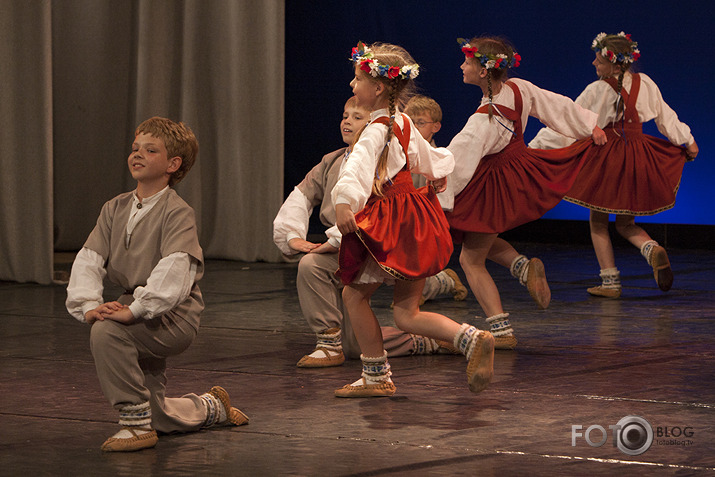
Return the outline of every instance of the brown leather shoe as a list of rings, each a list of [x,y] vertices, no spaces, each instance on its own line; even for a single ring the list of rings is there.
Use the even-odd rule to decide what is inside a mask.
[[[517,344],[517,338],[512,334],[510,335],[506,335],[502,336],[494,337],[494,348],[501,350],[511,350],[515,349]]]
[[[337,355],[331,356],[328,349],[321,347],[316,347],[314,351],[322,351],[325,355],[325,357],[318,358],[307,355],[303,356],[296,365],[297,367],[312,368],[316,368],[340,366],[344,363],[345,359],[344,355],[342,351]]]
[[[155,430],[148,428],[134,428],[126,425],[122,430],[128,430],[132,435],[132,437],[126,438],[119,438],[111,437],[102,444],[101,450],[107,452],[131,452],[154,447],[158,441],[158,436]],[[143,431],[151,431],[139,435],[136,430]]]
[[[616,288],[609,288],[599,285],[599,286],[586,289],[588,293],[595,296],[599,296],[609,298],[617,298],[621,296],[621,291],[622,291],[620,287]]]
[[[228,392],[220,386],[215,386],[208,392],[220,401],[226,411],[227,416],[227,420],[223,422],[217,422],[218,425],[225,424],[230,424],[238,426],[248,424],[249,419],[243,412],[236,408],[231,406],[230,398]]]
[[[343,386],[342,388],[336,389],[334,393],[336,397],[349,398],[380,397],[388,397],[394,395],[396,388],[393,382],[389,381],[376,384],[366,384],[364,376],[362,379],[362,384],[355,386],[351,384]]]
[[[659,287],[663,292],[667,291],[672,287],[673,279],[673,275],[670,263],[665,249],[661,246],[655,246],[652,252],[651,261],[655,280]]]
[[[543,262],[537,258],[533,258],[528,262],[527,283],[527,289],[530,295],[540,309],[547,309],[550,303],[551,298],[551,294],[545,274]]]
[[[480,331],[470,356],[467,368],[467,374],[470,391],[478,393],[487,388],[492,378],[493,374],[494,349],[495,343],[493,335],[487,331]]]
[[[454,287],[452,291],[452,294],[455,301],[461,301],[465,300],[468,294],[468,290],[462,282],[456,272],[451,269],[447,268],[444,270],[445,274],[449,276],[454,282]]]

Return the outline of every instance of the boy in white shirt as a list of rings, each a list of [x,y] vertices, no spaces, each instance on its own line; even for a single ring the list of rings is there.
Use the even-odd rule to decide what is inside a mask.
[[[302,357],[298,363],[297,367],[326,367],[342,365],[346,357],[359,359],[360,350],[341,296],[342,282],[333,274],[338,268],[338,252],[342,236],[335,225],[335,210],[330,194],[339,177],[341,166],[349,148],[343,148],[325,155],[319,164],[314,167],[290,194],[279,211],[274,221],[273,235],[275,243],[285,256],[290,256],[305,253],[300,259],[296,283],[302,311],[311,328],[316,334],[316,346],[313,352]],[[451,352],[451,346],[420,336],[410,334],[393,327],[382,327],[383,341],[390,357],[443,352]],[[357,133],[368,121],[370,112],[357,107],[354,96],[346,102],[340,128],[343,140],[349,147]],[[427,279],[425,289],[436,290],[433,297],[440,293],[450,293],[457,299],[464,299],[467,293],[466,288],[454,273],[454,279],[443,271]],[[320,220],[326,227],[327,242],[320,244],[306,241],[310,216],[313,208],[320,206]]]
[[[203,395],[188,394],[180,398],[165,398],[166,358],[184,352],[196,336],[204,303],[197,282],[203,274],[203,255],[198,239],[193,209],[180,198],[172,187],[186,175],[196,159],[199,144],[188,126],[155,116],[139,125],[128,161],[130,171],[137,184],[136,190],[118,196],[104,204],[96,225],[74,261],[67,293],[66,307],[72,316],[91,325],[90,344],[103,393],[118,412],[121,429],[101,446],[103,451],[132,451],[153,447],[158,439],[157,433],[186,432],[225,423],[240,425],[249,421],[240,410],[231,407],[228,393],[218,385]],[[126,290],[116,301],[104,303],[103,282],[105,278]]]

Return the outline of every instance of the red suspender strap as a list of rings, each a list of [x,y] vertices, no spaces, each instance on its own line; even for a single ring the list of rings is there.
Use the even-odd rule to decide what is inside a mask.
[[[631,89],[626,106],[626,118],[633,123],[639,123],[640,121],[638,117],[636,107],[636,103],[641,83],[640,79],[640,75],[636,73],[637,74],[632,74],[632,82]]]
[[[640,87],[640,75],[636,73],[637,74],[632,74],[632,84],[630,93],[626,91],[622,86],[621,91],[621,95],[625,108],[625,118],[633,122],[639,122],[635,105],[638,95]],[[604,79],[616,92],[618,92],[617,85],[617,79],[612,77]]]
[[[523,107],[523,100],[520,91],[516,85],[510,81],[503,83],[509,86],[512,90],[514,94],[514,103],[515,101],[514,109],[495,103],[496,108],[493,109],[494,114],[506,118],[514,123],[516,131],[516,138],[520,137],[522,133],[521,120],[521,114]],[[489,110],[489,104],[481,105],[476,112],[488,114]]]
[[[396,122],[393,122],[393,133],[400,143],[402,147],[407,161],[407,166],[409,170],[409,162],[408,149],[410,137],[411,129],[410,123],[408,118],[403,113],[403,120],[404,124],[403,129],[400,129]],[[382,116],[372,121],[385,125],[389,125],[389,121],[387,117]]]

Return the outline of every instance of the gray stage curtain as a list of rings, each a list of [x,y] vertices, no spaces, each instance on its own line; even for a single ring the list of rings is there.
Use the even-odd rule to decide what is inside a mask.
[[[50,282],[52,277],[53,243],[52,175],[53,167],[52,157],[53,151],[51,32],[51,13],[48,2],[0,0],[0,280]]]
[[[125,164],[136,125],[155,114],[186,122],[195,132],[201,145],[197,163],[177,190],[196,211],[205,257],[252,261],[281,259],[271,240],[271,222],[282,201],[283,164],[284,0],[57,0],[50,2],[31,0],[0,0],[2,30],[0,34],[0,59],[9,56],[16,68],[2,68],[1,119],[3,123],[2,189],[0,193],[1,245],[0,279],[46,283],[52,279],[52,250],[77,251],[94,225],[101,206],[108,199],[135,186]],[[23,202],[32,212],[18,208]]]

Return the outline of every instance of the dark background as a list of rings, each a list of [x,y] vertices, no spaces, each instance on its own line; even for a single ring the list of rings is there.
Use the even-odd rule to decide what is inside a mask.
[[[437,100],[444,112],[442,129],[435,137],[438,145],[446,146],[454,135],[459,132],[479,103],[482,91],[477,87],[463,84],[459,67],[464,59],[455,38],[487,34],[505,36],[522,56],[521,66],[510,71],[512,76],[526,79],[543,88],[575,98],[590,82],[596,80],[591,41],[600,32],[617,33],[623,30],[638,42],[642,57],[636,64],[637,70],[647,74],[658,84],[665,100],[691,128],[701,152],[696,161],[686,164],[676,206],[671,210],[638,221],[665,224],[715,224],[715,216],[710,205],[714,172],[711,110],[715,104],[715,94],[710,83],[713,76],[713,56],[710,41],[714,18],[712,2],[658,0],[646,2],[503,1],[499,2],[465,1],[378,1],[346,2],[320,1],[286,1],[286,45],[285,196],[325,154],[343,146],[338,130],[344,103],[351,95],[349,84],[353,74],[350,58],[351,49],[359,40],[368,43],[380,41],[398,44],[406,48],[422,68],[416,83],[421,91]],[[587,209],[563,202],[544,217],[554,219],[588,220]],[[528,142],[542,125],[531,117],[525,134]],[[643,129],[650,134],[659,135],[652,121]]]

